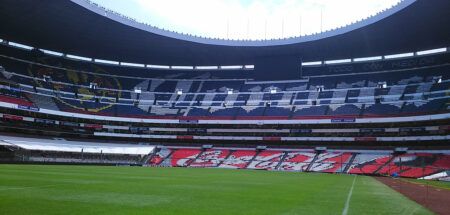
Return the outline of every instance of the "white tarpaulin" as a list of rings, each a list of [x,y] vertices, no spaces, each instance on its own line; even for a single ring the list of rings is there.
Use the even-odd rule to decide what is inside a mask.
[[[0,141],[0,146],[11,146],[12,144],[2,141]]]
[[[14,137],[0,136],[0,138],[4,143],[8,143],[24,149],[30,150],[49,151],[72,152],[94,153],[115,154],[119,154],[142,155],[149,154],[156,147],[152,146],[141,145],[121,144],[96,143],[94,142],[80,142],[76,141],[56,140],[43,139],[29,138],[22,138]]]

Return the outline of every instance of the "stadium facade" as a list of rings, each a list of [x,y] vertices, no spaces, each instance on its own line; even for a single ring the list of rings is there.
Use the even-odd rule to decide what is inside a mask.
[[[407,0],[370,18],[345,27],[314,35],[277,40],[247,41],[220,40],[183,35],[141,24],[84,0],[31,2],[7,0],[1,3],[0,54],[1,75],[0,94],[2,160],[6,162],[65,162],[194,167],[210,167],[389,175],[395,173],[403,177],[448,179],[450,173],[449,108],[450,30],[444,26],[450,26],[450,4],[446,1]],[[49,141],[43,137],[59,139]]]

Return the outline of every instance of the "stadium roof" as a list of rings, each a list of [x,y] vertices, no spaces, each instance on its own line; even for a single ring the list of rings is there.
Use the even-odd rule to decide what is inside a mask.
[[[294,56],[307,61],[330,59],[336,59],[393,54],[448,46],[450,35],[450,14],[450,2],[446,0],[406,0],[398,6],[369,19],[344,28],[312,36],[279,40],[259,41],[260,42],[216,40],[189,36],[171,32],[145,28],[133,21],[113,14],[105,13],[106,11],[83,0],[65,0],[57,1],[45,0],[39,1],[17,0],[4,0],[0,6],[0,17],[2,24],[0,31],[0,38],[30,45],[40,48],[95,58],[137,63],[144,63],[168,65],[221,65],[252,64],[259,58],[275,56]]]

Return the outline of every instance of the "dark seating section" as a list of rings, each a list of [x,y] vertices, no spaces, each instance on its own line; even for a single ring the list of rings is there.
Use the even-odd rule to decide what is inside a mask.
[[[296,106],[296,107],[293,113],[293,117],[313,116],[325,116],[329,106],[323,105],[319,106]]]
[[[188,116],[210,116],[209,107],[194,107],[190,109],[188,113]]]
[[[267,107],[265,111],[265,116],[284,116],[289,117],[291,112],[292,107],[288,106],[284,107]]]
[[[437,99],[429,101],[406,102],[402,109],[402,113],[413,114],[415,114],[420,113],[418,114],[429,113],[437,112],[440,110],[448,110],[448,105],[450,101],[449,98],[445,98],[447,99]]]
[[[216,117],[226,117],[230,118],[235,117],[239,108],[235,107],[230,107],[232,108],[211,108],[210,111],[211,116]]]
[[[263,116],[265,108],[266,107],[241,107],[238,112],[238,117],[242,117],[244,118],[248,117]]]
[[[344,104],[342,105],[330,105],[329,108],[328,115],[337,116],[342,115],[357,116],[361,114],[362,109],[362,105],[358,104]]]
[[[387,103],[385,104],[366,104],[365,107],[364,111],[364,115],[368,116],[377,115],[392,115],[399,114],[401,110],[403,103]]]

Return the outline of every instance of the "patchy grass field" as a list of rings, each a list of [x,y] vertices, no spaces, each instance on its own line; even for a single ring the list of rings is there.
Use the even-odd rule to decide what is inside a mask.
[[[432,214],[428,210],[389,188],[371,177],[344,175],[316,174],[260,171],[214,169],[172,168],[112,167],[75,166],[4,165],[0,165],[0,214],[164,214],[309,214]]]

